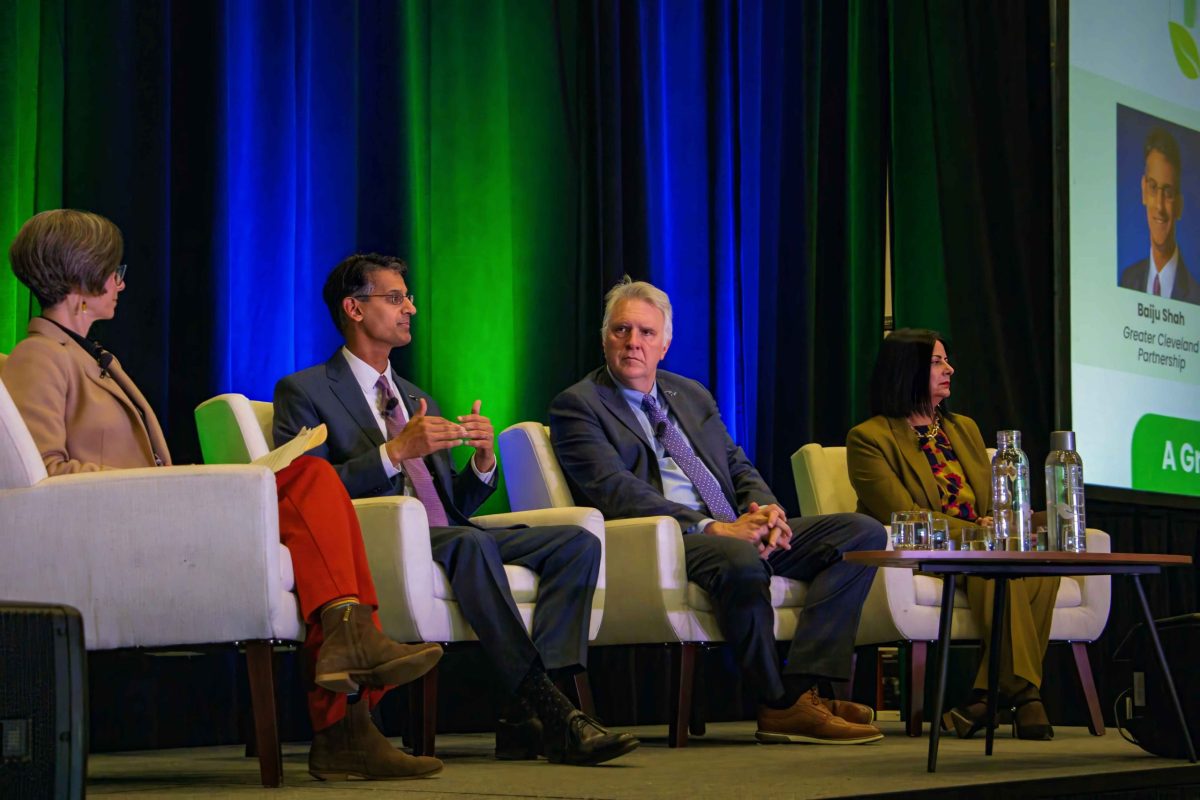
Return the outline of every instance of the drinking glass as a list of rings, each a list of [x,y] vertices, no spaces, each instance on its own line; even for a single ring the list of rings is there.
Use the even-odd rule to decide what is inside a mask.
[[[900,511],[892,513],[891,522],[892,543],[894,550],[923,550],[929,548],[930,533],[932,526],[932,514],[928,511],[917,511]]]
[[[1035,551],[1050,551],[1048,530],[1046,526],[1039,526],[1035,529],[1033,542]]]
[[[970,526],[962,529],[962,549],[973,551],[989,551],[995,548],[994,532],[992,528],[983,526]]]
[[[951,549],[953,543],[949,536],[949,524],[948,520],[940,518],[934,518],[932,522],[930,544],[930,549],[935,550],[944,550]]]

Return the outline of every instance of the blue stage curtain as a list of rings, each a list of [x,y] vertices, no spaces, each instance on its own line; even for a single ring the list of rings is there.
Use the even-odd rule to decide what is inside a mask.
[[[357,248],[357,186],[355,180],[357,155],[356,14],[353,6],[324,2],[301,2],[290,5],[229,0],[224,7],[222,99],[217,158],[219,203],[213,225],[217,246],[213,266],[217,273],[216,389],[270,399],[277,378],[328,357],[338,340],[318,291],[331,266]]]
[[[788,188],[778,169],[783,140],[802,141],[802,117],[784,115],[785,101],[799,105],[799,81],[789,81],[789,68],[799,75],[799,47],[788,48],[787,31],[798,34],[799,19],[787,3],[683,2],[669,0],[626,6],[594,4],[590,23],[594,37],[595,111],[599,134],[592,150],[598,160],[598,249],[602,256],[600,293],[624,273],[656,284],[671,296],[675,312],[674,340],[663,366],[710,386],[732,435],[753,457],[760,448],[760,403],[774,393],[780,304],[781,237],[795,237],[794,253],[803,254],[803,172],[793,174]],[[789,265],[798,273],[805,268],[800,260]]]

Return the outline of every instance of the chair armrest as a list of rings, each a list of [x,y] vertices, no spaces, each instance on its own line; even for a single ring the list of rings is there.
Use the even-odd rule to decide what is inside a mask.
[[[562,525],[573,525],[585,528],[604,541],[604,518],[597,509],[584,507],[559,507],[495,514],[473,517],[471,521],[483,528],[506,528],[520,525],[533,526]]]
[[[433,563],[428,522],[424,506],[416,498],[401,496],[356,499],[353,503],[358,518],[379,604],[380,621],[384,631],[389,637],[402,642],[425,641],[419,621],[431,619],[434,594],[434,570],[439,568]]]
[[[625,644],[680,641],[680,635],[672,621],[672,615],[686,612],[687,577],[682,535],[678,522],[672,517],[659,516],[607,521],[605,525],[608,566],[606,602],[603,622],[593,645]]]
[[[6,599],[63,603],[76,607],[83,615],[86,646],[92,650],[137,646],[149,647],[259,639],[297,639],[301,630],[294,603],[282,586],[276,486],[272,473],[261,465],[215,465],[103,471],[50,477],[31,487],[0,491],[0,539],[6,555],[0,561],[0,586]]]

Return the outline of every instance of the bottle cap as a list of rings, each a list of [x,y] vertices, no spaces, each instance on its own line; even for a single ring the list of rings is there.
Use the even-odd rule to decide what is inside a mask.
[[[1075,451],[1075,433],[1072,431],[1055,431],[1051,433],[1050,444],[1051,451]]]

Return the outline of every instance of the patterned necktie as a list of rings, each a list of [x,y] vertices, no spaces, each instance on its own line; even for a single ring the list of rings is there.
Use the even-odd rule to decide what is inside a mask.
[[[431,474],[422,458],[414,458],[401,461],[403,472],[412,483],[417,498],[425,507],[429,524],[433,527],[447,527],[449,523],[445,508],[437,492]],[[384,401],[384,407],[381,411],[389,439],[398,435],[405,425],[398,411],[399,401],[392,392],[386,377],[381,375],[376,384]]]
[[[684,437],[669,420],[665,408],[659,407],[651,395],[643,395],[642,405],[652,424],[656,438],[696,488],[714,520],[730,523],[738,518],[724,495],[716,479],[695,454]]]
[[[1153,287],[1153,295],[1157,296],[1161,296],[1161,289],[1160,276],[1156,273],[1154,278]]]

